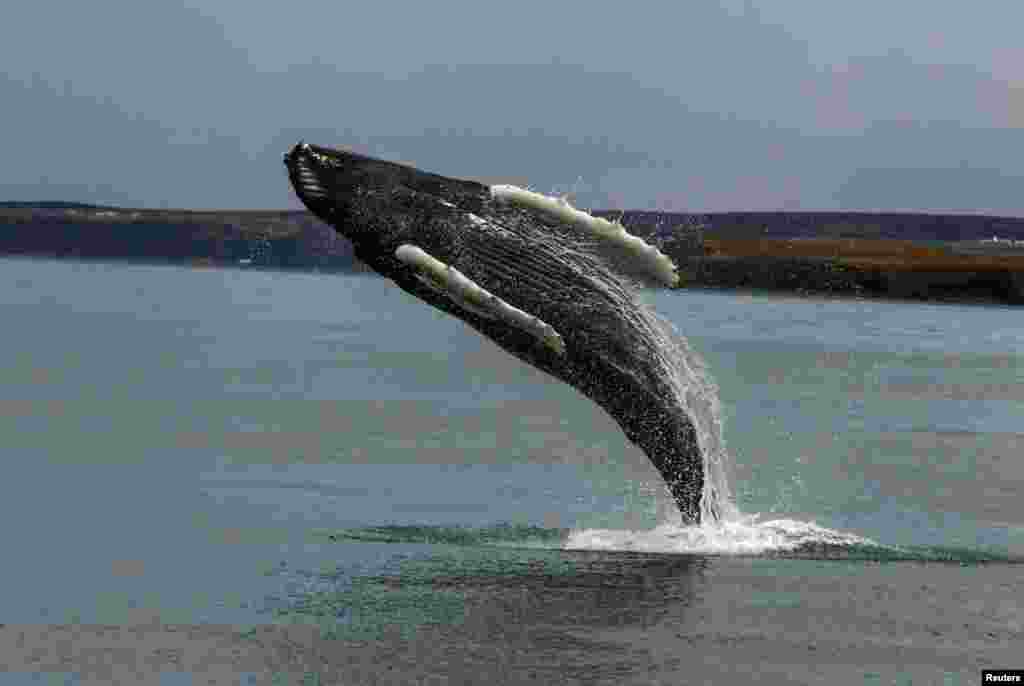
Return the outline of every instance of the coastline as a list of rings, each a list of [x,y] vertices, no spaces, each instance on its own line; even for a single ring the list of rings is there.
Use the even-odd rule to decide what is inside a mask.
[[[596,211],[594,215],[621,220],[628,230],[661,247],[680,267],[681,288],[790,293],[797,296],[818,295],[937,302],[1024,304],[1024,218],[896,213],[812,212],[741,212],[694,214],[635,211]],[[305,210],[205,210],[116,208],[53,202],[49,203],[0,203],[0,255],[90,260],[119,260],[210,267],[258,268],[349,273],[370,271],[355,256],[350,243]]]

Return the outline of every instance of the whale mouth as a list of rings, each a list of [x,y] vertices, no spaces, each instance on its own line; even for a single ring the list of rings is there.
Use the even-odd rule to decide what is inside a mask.
[[[327,160],[310,145],[301,141],[285,154],[283,160],[288,172],[290,181],[298,196],[307,207],[316,213],[327,200],[329,180],[325,171]]]

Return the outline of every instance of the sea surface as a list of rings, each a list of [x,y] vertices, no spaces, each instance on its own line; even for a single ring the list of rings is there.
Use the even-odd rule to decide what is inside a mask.
[[[763,683],[980,683],[981,668],[1024,667],[1024,312],[1009,306],[937,305],[685,291],[644,294],[701,356],[717,385],[735,516],[721,525],[686,529],[677,525],[656,471],[596,404],[507,355],[459,321],[432,310],[378,277],[0,258],[0,684],[34,683],[41,672],[62,683],[598,684]]]

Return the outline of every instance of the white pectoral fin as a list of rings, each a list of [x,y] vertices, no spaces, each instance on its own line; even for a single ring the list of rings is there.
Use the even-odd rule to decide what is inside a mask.
[[[456,269],[433,257],[415,245],[403,244],[395,250],[395,258],[417,270],[417,278],[432,288],[442,291],[460,307],[485,318],[503,321],[509,325],[526,331],[560,355],[565,355],[565,345],[562,336],[549,324],[537,317],[515,307],[481,287]]]
[[[490,188],[492,197],[501,202],[512,204],[574,227],[583,233],[597,239],[595,247],[599,253],[609,259],[614,268],[651,285],[677,286],[679,282],[678,268],[671,258],[643,239],[629,233],[621,223],[608,221],[572,207],[567,200],[547,196],[511,185],[495,185]]]

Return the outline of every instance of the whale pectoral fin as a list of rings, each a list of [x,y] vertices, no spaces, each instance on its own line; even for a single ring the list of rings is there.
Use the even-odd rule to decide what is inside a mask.
[[[526,331],[544,345],[560,355],[566,354],[564,340],[554,327],[537,317],[517,308],[483,288],[456,269],[435,258],[415,245],[402,244],[395,251],[395,258],[416,269],[416,277],[423,283],[434,290],[442,292],[460,308],[485,318],[502,321],[510,326]]]
[[[676,286],[679,282],[678,268],[671,258],[654,245],[635,235],[630,234],[620,222],[611,222],[575,208],[564,198],[554,198],[510,185],[495,185],[490,188],[492,197],[499,202],[512,204],[546,220],[573,227],[581,234],[593,239],[592,250],[603,258],[611,268],[643,284],[653,286]]]

